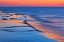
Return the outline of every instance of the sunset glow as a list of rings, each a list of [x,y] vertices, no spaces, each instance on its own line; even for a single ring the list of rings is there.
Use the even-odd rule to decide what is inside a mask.
[[[0,0],[0,7],[5,6],[5,7],[9,6],[10,7],[11,6],[16,7],[14,6],[19,7],[34,7],[32,6],[38,7],[36,6],[41,7],[63,7],[64,5],[64,0]]]

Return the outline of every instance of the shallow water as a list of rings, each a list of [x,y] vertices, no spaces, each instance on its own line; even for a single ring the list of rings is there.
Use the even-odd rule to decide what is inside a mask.
[[[63,33],[64,32],[64,8],[61,7],[61,8],[59,8],[57,7],[55,8],[53,7],[53,8],[50,8],[48,7],[48,8],[42,8],[42,7],[39,7],[39,8],[34,7],[33,8],[32,7],[30,8],[30,7],[28,7],[26,8],[26,7],[17,7],[15,8],[15,7],[6,7],[5,9],[4,7],[0,7],[0,10],[6,11],[5,12],[15,12],[20,14],[27,14],[30,15],[30,16],[27,17],[19,16],[18,17],[15,15],[9,18],[7,18],[7,19],[4,17],[5,19],[2,18],[2,19],[0,19],[0,20],[7,20],[7,19],[10,19],[10,21],[12,20],[16,20],[16,22],[12,21],[13,23],[10,23],[10,22],[7,23],[7,22],[5,22],[3,21],[4,23],[2,23],[2,21],[0,23],[0,27],[4,29],[1,29],[1,32],[5,31],[4,32],[15,32],[16,31],[16,32],[23,32],[24,33],[25,31],[24,30],[26,30],[26,32],[27,34],[25,35],[23,34],[25,36],[28,38],[28,41],[24,41],[25,38],[20,40],[17,40],[17,42],[21,42],[21,40],[22,40],[22,42],[28,42],[29,41],[29,42],[32,42],[31,40],[33,40],[33,42],[37,42],[38,41],[38,42],[41,42],[41,40],[45,42],[48,42],[47,39],[49,40],[49,39],[52,39],[49,42],[57,42],[57,41],[55,41],[55,40],[60,40],[59,42],[62,42],[64,39],[63,40],[61,40],[64,37],[64,33]],[[41,24],[41,26],[43,26],[45,29],[48,29],[46,30],[47,32],[45,32],[45,34],[41,33],[37,31],[35,29],[33,30],[33,29],[26,30],[26,29],[20,29],[20,28],[23,28],[26,27],[27,29],[28,25],[25,24],[23,24],[24,22],[22,21],[21,23],[20,20],[29,20],[29,21],[32,21],[32,20],[34,21],[34,20],[37,20],[39,24]],[[35,38],[35,40],[33,38],[31,40],[29,40],[30,37],[28,38],[28,35],[27,35],[28,34],[27,32],[29,31],[30,33],[29,34],[31,34],[31,32],[34,34],[36,34],[36,35],[30,35],[30,36],[38,37],[38,39]],[[13,39],[13,40],[11,40],[10,42],[16,42],[16,40]],[[48,30],[52,31],[53,33],[48,33]],[[42,37],[42,39],[39,37],[40,36]],[[30,18],[33,17],[34,19]],[[43,36],[46,36],[43,38]],[[17,22],[18,19],[19,21]],[[31,28],[31,26],[29,28]],[[7,40],[6,42],[8,42]],[[1,18],[1,15],[0,15]],[[36,23],[35,26],[36,26]],[[30,17],[30,16],[32,16]],[[13,23],[15,23],[13,24]],[[20,24],[22,24],[20,25]],[[30,31],[32,31],[30,32]],[[45,38],[45,40],[44,39]],[[38,40],[38,39],[40,39]],[[24,15],[25,16],[25,15]],[[17,23],[16,22],[17,22]],[[19,23],[18,23],[19,22]],[[4,25],[3,25],[4,24]],[[10,24],[10,25],[9,24]],[[17,25],[16,25],[17,24]],[[33,28],[33,27],[32,27]],[[40,28],[40,27],[39,27]],[[17,29],[18,28],[18,29]],[[22,33],[21,34],[22,34]],[[18,36],[18,35],[17,35]],[[27,35],[27,36],[26,35]],[[54,40],[54,41],[53,41]]]
[[[32,20],[36,21],[34,19],[30,18],[29,18],[28,14],[26,18],[25,16],[27,15],[22,16],[24,17],[19,16],[21,17],[17,16],[12,16],[14,15],[6,17],[7,16],[3,15],[0,14],[1,16],[5,16],[0,18],[1,19],[0,22],[0,42],[58,42],[56,40],[50,39],[39,34],[42,33],[44,34],[44,32],[40,32],[35,30],[36,29],[27,23],[26,22],[25,20],[30,21],[34,21]],[[10,19],[10,18],[14,18],[15,19]],[[20,18],[20,19],[19,20],[19,18]],[[3,19],[4,19],[4,20],[3,21]]]

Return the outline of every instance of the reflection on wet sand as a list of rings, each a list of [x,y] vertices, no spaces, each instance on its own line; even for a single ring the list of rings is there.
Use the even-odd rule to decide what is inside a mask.
[[[51,33],[43,33],[45,34],[41,34],[41,35],[49,38],[52,39],[56,40],[60,42],[64,42],[64,37],[61,36],[57,34]]]
[[[24,23],[24,20],[0,20],[0,23]]]
[[[28,15],[24,15],[26,19],[27,18],[29,20],[36,20],[34,19],[30,16]]]
[[[57,34],[54,31],[45,28],[45,26],[43,26],[43,27],[38,23],[39,22],[34,19],[31,16],[28,16],[28,15],[20,15],[20,14],[16,14],[16,13],[6,13],[4,14],[2,11],[0,11],[0,33],[2,34],[0,35],[0,40],[2,42],[4,41],[4,42],[58,42],[56,41],[57,40],[61,41],[64,40],[64,38],[62,36],[60,36]],[[41,35],[47,36],[48,38],[46,38],[42,36]],[[49,22],[49,21],[46,21],[46,22]],[[45,34],[42,34],[44,32]],[[41,33],[41,35],[38,34]],[[49,38],[52,38],[52,39],[49,39]],[[42,32],[42,33],[41,32]],[[4,34],[5,34],[5,35]],[[50,36],[51,35],[51,36]]]
[[[28,24],[24,24],[24,20],[0,20],[0,29],[1,31],[14,32],[23,32],[34,31],[32,28],[31,30],[31,28]]]
[[[21,27],[28,27],[30,25],[26,24],[23,23],[25,23],[24,20],[0,20],[0,28],[10,28]]]
[[[23,15],[13,15],[8,18],[23,18]]]
[[[28,21],[28,23],[34,27],[36,27],[34,28],[42,32],[46,32],[43,34],[41,32],[41,35],[48,37],[48,38],[56,40],[60,42],[64,42],[64,36],[62,36],[54,31],[47,29],[47,27],[43,26],[42,26],[39,24],[35,22]]]

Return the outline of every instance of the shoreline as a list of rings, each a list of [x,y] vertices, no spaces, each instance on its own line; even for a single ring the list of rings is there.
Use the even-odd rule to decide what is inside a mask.
[[[51,30],[47,29],[45,28],[47,27],[42,26],[39,24],[38,23],[29,21],[28,24],[30,24],[32,26],[37,30],[41,32],[44,32],[46,34],[43,34],[43,36],[48,37],[48,38],[56,40],[62,42],[64,41],[64,37],[59,34],[58,34],[55,32]],[[42,35],[42,34],[41,33],[41,35]]]
[[[20,26],[20,22],[21,24],[25,24],[24,26],[28,25],[27,27],[34,28],[36,32],[37,31],[39,34],[40,32],[44,32],[44,34],[40,34],[40,35],[45,36],[46,38],[48,37],[50,40],[58,40],[58,41],[64,40],[64,38],[60,37],[57,34],[54,33],[54,31],[50,31],[51,30],[45,29],[45,27],[44,28],[38,23],[39,22],[34,19],[28,15],[19,16],[18,15],[16,16],[15,13],[12,13],[12,17],[11,16],[9,16],[10,18],[15,18],[11,20],[2,20],[2,21],[0,20],[0,23],[5,23],[3,25],[5,24],[5,25],[7,25],[7,23],[12,26],[10,29],[8,29],[9,27],[8,28],[6,27],[6,29],[4,29],[4,31],[10,31],[10,32],[14,32],[14,29],[11,30],[10,29],[14,27],[17,29],[16,27],[18,27],[18,28],[21,27],[22,28],[23,25]],[[20,29],[20,31],[22,31],[22,29]],[[15,24],[15,23],[18,23],[18,24]],[[21,18],[23,18],[22,20]],[[17,21],[16,19],[18,19]],[[12,23],[13,25],[11,25]],[[32,31],[32,29],[30,31]],[[24,29],[25,30],[26,28]],[[22,17],[20,18],[20,17]],[[49,34],[51,34],[49,35]],[[52,34],[54,34],[52,35]],[[48,36],[46,37],[46,36]],[[18,17],[17,16],[18,16]],[[7,17],[8,18],[8,17]],[[20,19],[19,19],[20,18]],[[15,19],[15,20],[14,20]],[[10,23],[10,24],[9,24]],[[14,24],[13,24],[14,23]],[[1,25],[1,24],[0,24]],[[18,30],[19,31],[19,30]],[[23,34],[24,35],[24,34]],[[17,35],[18,36],[18,35]]]

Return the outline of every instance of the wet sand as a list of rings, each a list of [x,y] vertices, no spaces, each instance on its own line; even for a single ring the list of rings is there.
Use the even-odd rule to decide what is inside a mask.
[[[47,29],[49,27],[47,27],[43,25],[43,27],[40,23],[39,25],[39,22],[32,18],[32,17],[28,15],[24,15],[20,14],[22,15],[11,14],[13,13],[9,14],[11,13],[7,14],[1,15],[2,11],[0,14],[1,19],[0,17],[0,42],[60,42],[64,42],[63,39],[64,41],[64,37],[62,35],[58,35],[60,34],[54,32],[54,31]],[[3,17],[2,18],[2,16],[3,16]]]
[[[44,33],[39,33],[42,35],[51,39],[58,40],[60,42],[64,42],[64,36],[59,33],[55,32],[54,30],[48,29],[48,27],[43,26],[38,23],[35,21],[36,22],[28,21],[28,23],[34,27],[35,27],[36,30],[43,32],[46,32],[43,34]],[[58,30],[58,32],[59,32],[59,31]]]

